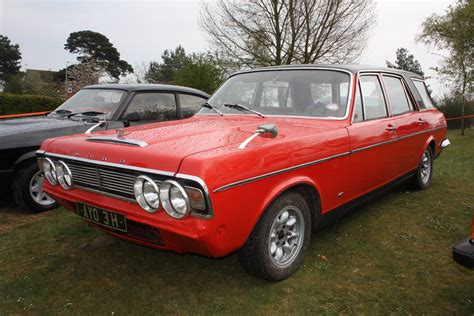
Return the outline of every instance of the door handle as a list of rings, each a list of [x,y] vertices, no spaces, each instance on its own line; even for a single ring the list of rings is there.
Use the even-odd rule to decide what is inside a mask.
[[[386,128],[386,130],[392,131],[397,129],[397,127],[391,124],[388,124]]]

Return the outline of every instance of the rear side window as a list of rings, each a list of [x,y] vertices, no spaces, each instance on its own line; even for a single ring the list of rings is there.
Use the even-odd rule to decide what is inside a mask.
[[[377,75],[369,75],[367,76],[362,76],[360,79],[360,84],[364,107],[365,119],[368,120],[380,118],[387,117],[387,111],[385,102],[380,82]]]
[[[196,112],[200,110],[201,106],[205,103],[206,103],[206,99],[198,96],[186,94],[180,94],[179,96],[181,112],[183,118],[187,118],[193,116]]]
[[[424,104],[426,108],[434,108],[434,106],[428,93],[428,91],[423,81],[417,80],[413,80],[413,82],[422,99]]]
[[[176,104],[174,94],[168,93],[137,93],[134,97],[124,115],[125,118],[134,121],[164,121],[176,119]]]
[[[384,81],[387,92],[388,98],[390,102],[392,113],[394,115],[400,114],[408,112],[412,110],[409,100],[405,92],[401,79],[395,77],[387,76],[383,76]]]

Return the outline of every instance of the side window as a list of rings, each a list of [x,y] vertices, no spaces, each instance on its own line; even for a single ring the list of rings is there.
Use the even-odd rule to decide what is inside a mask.
[[[176,104],[174,94],[170,93],[137,93],[129,105],[123,117],[132,121],[164,121],[176,119]]]
[[[387,117],[387,111],[385,102],[380,82],[379,81],[378,76],[372,75],[369,75],[360,77],[360,84],[364,107],[365,119],[368,120],[379,118]]]
[[[361,96],[359,86],[358,84],[356,91],[355,99],[354,104],[353,118],[353,122],[359,122],[363,121],[364,117],[363,116],[363,110]]]
[[[405,92],[401,79],[389,76],[383,76],[384,81],[387,92],[388,97],[392,112],[393,115],[401,114],[412,110],[409,100]]]
[[[423,81],[417,80],[413,80],[413,82],[422,99],[424,104],[426,108],[434,108],[434,106],[429,95],[426,87]]]
[[[206,99],[198,96],[187,94],[179,94],[180,105],[182,116],[183,118],[187,118],[193,116],[201,107],[206,101]]]

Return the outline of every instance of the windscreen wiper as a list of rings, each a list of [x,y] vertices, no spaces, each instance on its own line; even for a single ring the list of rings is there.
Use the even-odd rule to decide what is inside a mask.
[[[66,117],[70,118],[77,115],[92,116],[97,116],[101,115],[105,116],[109,114],[108,113],[97,111],[85,111],[83,112],[78,112],[70,114]]]
[[[227,107],[241,111],[245,111],[253,113],[263,118],[265,118],[265,116],[261,113],[252,109],[249,108],[243,105],[239,104],[235,103],[237,104],[224,104],[225,107]]]
[[[208,108],[213,110],[221,116],[225,115],[215,106],[207,102],[203,104],[202,107]]]

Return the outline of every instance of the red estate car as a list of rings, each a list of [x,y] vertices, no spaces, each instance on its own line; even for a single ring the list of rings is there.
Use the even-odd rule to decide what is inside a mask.
[[[296,65],[251,70],[234,74],[225,82],[194,117],[177,122],[166,122],[119,130],[51,139],[44,142],[37,156],[48,180],[45,190],[63,206],[115,236],[139,244],[180,253],[190,252],[212,257],[223,257],[237,250],[243,266],[250,274],[272,281],[285,279],[296,271],[308,249],[311,232],[333,221],[369,199],[406,180],[411,180],[417,189],[426,189],[432,180],[434,158],[447,146],[445,117],[433,105],[422,78],[417,74],[393,69],[369,67],[358,65]]]

